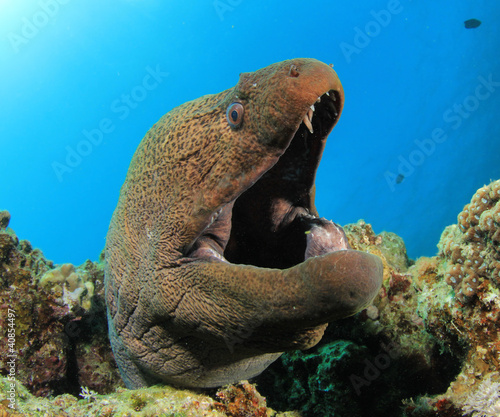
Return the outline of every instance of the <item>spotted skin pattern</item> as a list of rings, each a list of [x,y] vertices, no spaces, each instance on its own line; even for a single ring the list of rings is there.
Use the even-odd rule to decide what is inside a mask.
[[[271,268],[231,262],[222,257],[231,231],[231,209],[234,201],[275,165],[287,149],[310,106],[327,91],[336,92],[340,114],[344,91],[332,67],[312,59],[295,59],[277,63],[252,73],[242,73],[237,86],[217,94],[204,96],[175,108],[161,118],[145,135],[132,159],[109,229],[106,242],[106,278],[105,282],[110,341],[124,381],[130,389],[163,382],[186,387],[214,387],[258,375],[284,351],[309,348],[319,341],[328,322],[358,312],[369,304],[380,287],[382,268],[380,260],[372,255],[352,250],[346,246],[324,249],[331,229],[340,242],[343,237],[333,223],[315,225],[308,237],[321,236],[320,244],[308,245],[309,256],[286,268]],[[304,212],[315,214],[313,199],[315,166],[302,186]],[[226,110],[234,102],[241,103],[244,113],[241,124],[233,127],[228,122]],[[327,135],[319,140],[316,152],[318,163]]]

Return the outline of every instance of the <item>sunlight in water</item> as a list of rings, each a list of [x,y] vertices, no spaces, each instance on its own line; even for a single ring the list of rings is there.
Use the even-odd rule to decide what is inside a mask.
[[[3,12],[7,10],[12,8],[14,6],[15,2],[14,0],[0,0],[0,12]]]
[[[28,2],[24,2],[16,0],[0,0],[0,21],[7,19],[7,20],[11,19],[13,15],[19,15],[24,13],[28,11],[32,6],[34,4],[36,5],[36,3],[31,4]]]

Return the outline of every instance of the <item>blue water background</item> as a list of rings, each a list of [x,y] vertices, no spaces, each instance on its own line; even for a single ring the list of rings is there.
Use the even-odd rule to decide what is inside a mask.
[[[278,61],[295,57],[312,57],[333,64],[344,86],[346,99],[342,118],[329,138],[317,178],[317,206],[321,215],[344,225],[362,218],[373,225],[375,232],[390,231],[404,237],[410,257],[436,255],[436,245],[444,227],[456,222],[457,215],[478,188],[500,177],[500,35],[499,31],[500,3],[481,1],[436,2],[403,0],[280,2],[230,0],[189,2],[150,0],[41,0],[0,0],[0,209],[8,209],[12,215],[11,226],[21,239],[27,239],[57,263],[70,262],[78,264],[89,258],[95,260],[103,248],[108,225],[133,152],[148,129],[165,113],[181,103],[208,93],[216,93],[237,84],[239,72],[252,71]],[[99,139],[95,129],[105,130],[101,140],[89,149],[85,131]],[[464,20],[476,18],[483,23],[476,29],[464,29]],[[157,72],[157,83],[147,78],[148,91],[141,87],[149,72]],[[480,82],[489,79],[497,83],[488,90]],[[441,132],[439,143],[431,139],[433,132]],[[80,150],[80,158],[68,159],[68,155]]]

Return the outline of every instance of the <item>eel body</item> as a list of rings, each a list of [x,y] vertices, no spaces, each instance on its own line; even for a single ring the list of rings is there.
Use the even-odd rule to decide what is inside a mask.
[[[319,216],[314,205],[314,179],[327,137],[340,117],[344,101],[342,85],[332,67],[313,59],[295,59],[277,63],[251,73],[242,73],[236,86],[218,94],[204,96],[175,108],[161,118],[147,133],[133,156],[107,235],[105,284],[110,341],[124,381],[131,389],[163,382],[186,387],[215,387],[258,375],[285,351],[312,347],[320,340],[329,321],[355,314],[367,306],[378,292],[382,278],[382,263],[376,256],[350,249],[342,227]]]

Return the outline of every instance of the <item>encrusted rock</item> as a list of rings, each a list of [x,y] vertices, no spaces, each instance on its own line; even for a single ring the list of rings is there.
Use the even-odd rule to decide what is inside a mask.
[[[39,284],[46,288],[51,288],[53,292],[60,294],[60,299],[62,303],[69,305],[73,308],[76,304],[88,311],[91,306],[91,300],[94,294],[94,285],[88,273],[83,268],[75,269],[74,265],[67,263],[56,268],[46,272],[39,280]]]
[[[85,386],[81,387],[80,392],[76,395],[63,394],[52,398],[34,397],[27,389],[17,382],[13,383],[16,396],[15,409],[9,408],[8,392],[11,382],[0,376],[0,416],[18,417],[25,416],[52,416],[71,417],[94,416],[150,416],[207,417],[302,417],[299,413],[291,412],[279,413],[267,407],[264,399],[258,393],[253,385],[245,381],[239,384],[226,386],[216,394],[216,400],[207,395],[187,390],[181,390],[166,386],[156,386],[135,390],[130,390],[119,388],[114,392],[106,395],[101,395]]]
[[[26,240],[20,240],[9,227],[0,227],[0,337],[6,341],[9,327],[15,329],[15,339],[10,347],[7,343],[0,343],[0,373],[7,376],[11,369],[7,354],[16,355],[15,365],[16,379],[22,383],[33,393],[39,396],[55,395],[66,392],[77,393],[82,383],[102,393],[109,392],[121,383],[108,341],[103,293],[103,264],[88,261],[78,268],[68,263],[56,267]],[[10,217],[7,212],[0,212],[0,224],[6,226]]]
[[[480,286],[490,281],[496,288],[500,289],[500,180],[481,188],[476,192],[471,201],[458,216],[458,224],[450,226],[444,232],[439,243],[440,255],[447,261],[447,267],[445,273],[445,280],[454,289],[457,299],[464,304],[468,304],[476,300],[475,296]]]
[[[499,403],[500,393],[494,398],[486,394],[488,387],[498,387],[500,383],[500,287],[497,276],[500,257],[497,239],[500,228],[500,181],[495,181],[477,191],[470,202],[458,216],[458,224],[446,227],[438,245],[440,254],[423,267],[423,259],[418,260],[413,271],[418,290],[418,311],[424,320],[426,329],[439,343],[442,349],[452,353],[461,367],[460,371],[443,394],[432,398],[425,398],[409,406],[408,416],[465,415],[497,416]]]
[[[5,210],[1,211],[0,212],[0,230],[4,230],[8,227],[10,220],[11,217],[9,212]]]

